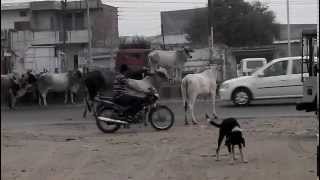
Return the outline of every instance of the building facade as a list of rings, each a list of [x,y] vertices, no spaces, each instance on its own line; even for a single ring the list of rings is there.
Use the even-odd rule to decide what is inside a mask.
[[[226,58],[223,65],[225,66],[223,69],[224,73],[223,77],[226,79],[236,76],[236,68],[238,63],[240,63],[241,59],[248,58],[265,58],[269,61],[276,58],[279,58],[288,56],[287,25],[285,24],[280,24],[279,31],[279,37],[275,38],[273,43],[268,45],[264,45],[251,47],[230,47],[220,49],[225,50],[226,54]],[[180,10],[174,11],[169,11],[161,12],[161,18],[162,30],[164,37],[168,36],[185,37],[186,29],[191,22],[194,17],[207,12],[207,8],[197,8],[195,9]],[[290,34],[291,42],[291,56],[301,56],[301,44],[300,39],[302,30],[307,29],[316,29],[318,25],[314,24],[290,24],[291,30]],[[199,47],[203,48],[208,47],[208,44],[197,45],[190,42],[185,39],[185,41],[180,39],[176,43],[171,40],[170,43],[174,46],[178,46],[189,45],[195,48]],[[197,68],[198,66],[202,66],[208,62],[203,61],[198,63],[193,62],[187,63],[189,67],[187,68]],[[161,37],[159,37],[157,43],[161,42]],[[211,59],[216,59],[216,57],[212,56]],[[210,59],[209,55],[207,59]]]
[[[67,1],[67,4],[62,1],[36,1],[25,3],[9,3],[1,5],[1,31],[10,34],[0,40],[9,42],[9,47],[0,46],[3,52],[13,52],[15,57],[11,56],[10,59],[12,62],[14,71],[24,71],[29,68],[36,72],[49,71],[61,72],[74,69],[87,63],[89,38],[86,9],[87,9],[85,1]],[[100,49],[105,49],[109,54],[111,49],[118,47],[118,27],[117,8],[104,4],[99,0],[90,0],[89,2],[91,29],[92,56],[94,57],[95,48],[99,49],[99,56],[101,57]],[[5,59],[2,52],[1,62]],[[106,59],[110,56],[105,55]]]

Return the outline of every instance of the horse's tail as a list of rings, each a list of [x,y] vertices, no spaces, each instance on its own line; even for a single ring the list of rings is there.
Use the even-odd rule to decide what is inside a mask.
[[[183,101],[183,103],[184,107],[186,113],[188,109],[189,94],[188,96],[188,88],[189,84],[188,79],[183,79],[181,85],[181,90]]]

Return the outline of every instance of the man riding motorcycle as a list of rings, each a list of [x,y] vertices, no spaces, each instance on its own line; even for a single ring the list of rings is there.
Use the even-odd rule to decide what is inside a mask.
[[[143,108],[143,104],[145,100],[145,98],[143,97],[139,97],[131,94],[129,93],[133,91],[131,90],[138,91],[129,85],[127,76],[129,72],[128,66],[126,64],[122,64],[118,73],[117,73],[113,82],[113,88],[112,92],[113,96],[113,101],[117,104],[121,105],[122,106],[128,107],[124,113],[123,115],[126,115],[133,116]]]

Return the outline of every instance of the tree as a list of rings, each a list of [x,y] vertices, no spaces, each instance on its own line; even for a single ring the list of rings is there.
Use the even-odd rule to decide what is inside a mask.
[[[133,49],[131,48],[140,49],[149,49],[151,46],[150,42],[143,37],[137,36],[133,36],[135,37],[128,37],[120,38],[120,42],[119,49]]]
[[[271,44],[276,36],[277,38],[279,34],[279,24],[275,23],[275,16],[273,12],[269,10],[267,6],[259,2],[255,2],[251,4],[242,0],[214,0],[212,7],[212,12],[211,17],[214,30],[214,42],[219,43],[223,43],[227,45],[235,47],[244,46],[264,45]],[[198,44],[208,43],[208,15],[206,10],[200,15],[195,16],[186,30],[189,39],[194,43],[200,43]]]

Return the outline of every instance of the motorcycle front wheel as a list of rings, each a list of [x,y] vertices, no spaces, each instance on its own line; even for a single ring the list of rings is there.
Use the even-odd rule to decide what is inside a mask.
[[[171,128],[173,126],[175,119],[173,112],[168,107],[163,105],[160,105],[155,108],[151,109],[151,110],[148,117],[151,125],[154,128],[157,130],[167,130]]]
[[[98,110],[97,111],[95,116],[96,120],[96,124],[99,130],[100,130],[105,133],[112,133],[116,131],[120,128],[120,124],[108,122],[101,120],[98,119],[99,115],[100,116],[108,118],[114,118],[112,117],[114,113],[112,109],[108,108],[102,108]]]

